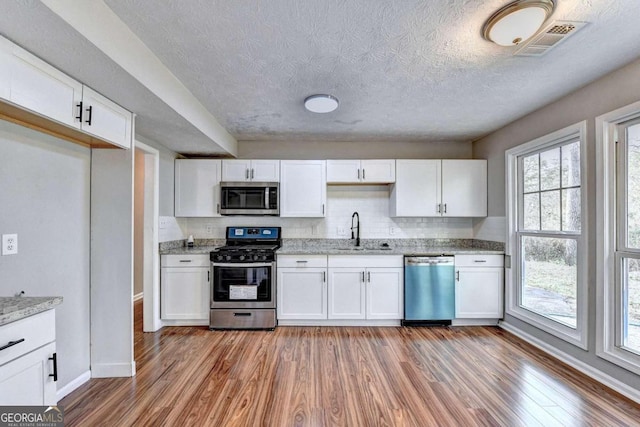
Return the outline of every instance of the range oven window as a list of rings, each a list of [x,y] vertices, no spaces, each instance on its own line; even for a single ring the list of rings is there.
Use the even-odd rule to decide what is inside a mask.
[[[219,302],[246,301],[272,301],[272,283],[272,266],[266,266],[254,267],[247,265],[238,264],[233,266],[213,266],[214,273],[213,300]]]

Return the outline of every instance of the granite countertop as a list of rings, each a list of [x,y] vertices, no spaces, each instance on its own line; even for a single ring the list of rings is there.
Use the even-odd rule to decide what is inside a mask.
[[[315,254],[322,255],[430,255],[453,254],[504,254],[504,249],[496,245],[479,244],[469,239],[458,239],[445,241],[437,239],[426,240],[422,239],[410,239],[382,240],[372,239],[362,242],[360,248],[356,248],[354,241],[334,239],[321,241],[305,240],[303,242],[285,241],[281,248],[277,250],[277,255],[311,255]]]
[[[54,308],[62,303],[63,299],[62,297],[0,297],[0,326],[13,322],[50,309]]]
[[[504,243],[494,242],[471,239],[362,239],[360,248],[356,249],[354,240],[346,239],[283,239],[282,246],[277,251],[277,255],[396,255],[473,254],[504,254]],[[185,247],[185,241],[168,242],[161,244],[160,255],[188,255],[207,254],[216,248],[225,245],[225,240],[200,240],[196,239],[194,248]]]

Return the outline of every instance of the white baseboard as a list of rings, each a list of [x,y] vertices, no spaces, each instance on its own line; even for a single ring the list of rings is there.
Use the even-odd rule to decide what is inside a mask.
[[[135,302],[140,300],[143,299],[143,292],[140,292],[140,293],[133,295],[133,301]]]
[[[584,362],[566,353],[561,351],[545,342],[507,323],[501,322],[498,325],[503,329],[515,335],[551,355],[582,373],[638,403],[640,403],[640,390],[632,387],[612,377]]]
[[[135,375],[136,369],[135,362],[133,361],[130,363],[114,363],[96,364],[91,366],[91,378],[101,378],[124,377],[131,377]]]
[[[57,390],[57,400],[58,402],[85,383],[91,379],[91,371],[86,371],[79,376],[68,383],[64,386]]]
[[[334,320],[278,320],[278,326],[345,326],[368,327],[396,327],[401,325],[400,320],[340,320],[336,319]]]

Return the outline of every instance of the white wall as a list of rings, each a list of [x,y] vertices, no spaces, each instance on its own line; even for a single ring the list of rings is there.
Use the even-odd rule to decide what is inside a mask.
[[[175,152],[154,141],[141,136],[136,136],[137,140],[159,150],[159,216],[174,216],[174,160],[180,156]]]
[[[473,238],[473,225],[471,219],[461,218],[389,218],[389,186],[375,185],[347,186],[337,186],[329,185],[327,191],[327,212],[324,218],[238,217],[177,219],[179,223],[185,222],[186,226],[185,233],[194,235],[195,238],[225,238],[225,227],[246,225],[283,226],[283,238],[336,238],[341,239],[350,238],[351,217],[354,211],[358,211],[361,223],[361,238],[391,239],[396,238]],[[340,227],[344,229],[345,234],[337,234]],[[393,227],[394,234],[390,234]]]
[[[90,244],[90,169],[91,153],[89,149],[0,120],[0,233],[18,233],[19,254],[10,256],[0,256],[0,296],[10,296],[24,289],[27,296],[63,296],[64,302],[56,308],[56,327],[59,370],[58,390],[90,369],[90,309],[89,304]]]
[[[587,174],[585,181],[588,191],[588,226],[586,231],[588,247],[588,342],[588,351],[584,351],[539,330],[517,319],[507,315],[505,321],[538,339],[570,355],[580,361],[611,376],[616,379],[640,390],[640,377],[597,357],[595,353],[596,309],[599,302],[596,297],[596,224],[598,220],[596,216],[595,179],[595,117],[640,100],[640,59],[576,91],[571,94],[516,121],[474,143],[473,148],[474,157],[488,159],[489,207],[489,216],[505,219],[505,150],[532,140],[581,121],[587,120],[587,135],[584,143],[587,149]],[[475,224],[479,231],[487,225],[479,221]]]

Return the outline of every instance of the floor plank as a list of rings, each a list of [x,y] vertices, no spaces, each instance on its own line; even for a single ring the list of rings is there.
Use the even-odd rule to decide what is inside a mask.
[[[137,374],[134,378],[92,379],[58,403],[65,408],[65,423],[69,426],[187,425],[192,426],[485,426],[640,426],[640,406],[594,381],[503,330],[493,327],[382,328],[348,327],[280,327],[273,331],[210,331],[205,327],[167,327],[156,333],[141,333],[142,305],[138,303],[134,306],[135,330],[134,340]]]

